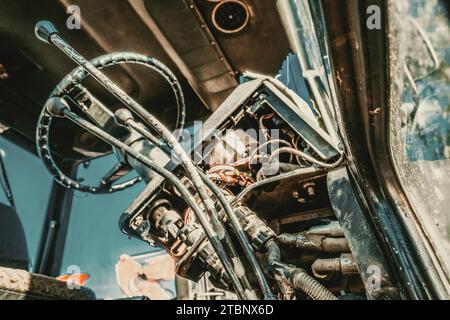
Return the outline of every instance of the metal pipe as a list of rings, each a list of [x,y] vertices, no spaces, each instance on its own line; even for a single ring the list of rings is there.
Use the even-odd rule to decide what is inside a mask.
[[[313,234],[309,234],[302,232],[304,233],[292,234],[287,234],[287,233],[279,235],[277,238],[280,243],[286,246],[297,248],[297,249],[318,251],[330,253],[343,253],[350,252],[350,249],[348,245],[348,241],[344,238],[329,238],[322,235]]]
[[[358,274],[358,270],[352,254],[341,254],[340,258],[318,259],[312,264],[311,269],[314,275],[315,276],[320,279],[324,279],[329,277],[334,273],[341,273],[344,275],[349,275]]]

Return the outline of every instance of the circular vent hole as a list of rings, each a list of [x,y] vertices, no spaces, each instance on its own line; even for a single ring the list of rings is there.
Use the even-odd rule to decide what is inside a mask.
[[[245,4],[240,1],[234,0],[226,0],[217,4],[212,13],[212,20],[215,28],[224,33],[235,33],[240,31],[245,28],[248,23],[250,16],[249,10]]]

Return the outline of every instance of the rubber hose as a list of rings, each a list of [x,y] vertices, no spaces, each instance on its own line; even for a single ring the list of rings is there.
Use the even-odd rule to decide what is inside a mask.
[[[337,297],[330,291],[316,280],[308,274],[303,269],[297,268],[293,272],[291,277],[290,277],[292,284],[296,289],[300,290],[306,294],[314,300],[337,300]]]
[[[275,263],[281,260],[281,253],[279,248],[277,244],[274,240],[270,240],[265,246],[268,254],[267,256],[267,260],[270,271],[273,268]]]

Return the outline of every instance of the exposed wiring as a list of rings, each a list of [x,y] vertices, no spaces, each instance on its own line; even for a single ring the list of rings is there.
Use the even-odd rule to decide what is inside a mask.
[[[267,142],[268,141],[270,140],[270,137],[269,132],[267,128],[264,124],[264,120],[270,119],[272,118],[274,114],[267,114],[269,115],[264,115],[259,118],[259,126]]]
[[[235,167],[243,166],[247,164],[247,166],[250,160],[251,160],[250,157],[246,157],[231,164],[229,164],[230,166]],[[269,155],[257,155],[253,157],[253,160],[259,160],[265,158],[269,158]]]
[[[181,148],[182,153],[186,156],[189,163],[188,168],[194,171],[189,171],[185,166],[185,169],[195,176],[199,176],[202,181],[217,198],[231,222],[231,226],[238,238],[240,244],[244,251],[244,252],[248,259],[252,268],[256,274],[265,298],[268,299],[272,299],[273,295],[267,282],[254,252],[245,234],[242,230],[240,223],[235,213],[230,204],[221,191],[204,173],[193,164],[179,143],[176,141],[177,145]],[[147,129],[139,125],[131,118],[127,119],[122,119],[122,122],[129,126],[145,137],[149,134]],[[227,238],[227,231],[223,226],[214,208],[210,217],[216,225],[222,225],[222,230]],[[203,198],[199,191],[199,195],[206,207],[205,196]],[[214,206],[214,202],[208,195],[207,200],[210,201],[212,206]],[[205,192],[209,192],[207,190],[205,187]],[[194,183],[194,182],[191,178],[191,182]]]
[[[294,148],[294,149],[298,150],[298,142],[300,138],[300,135],[299,137],[298,135],[296,140],[294,136],[292,139],[292,144]],[[297,155],[295,155],[295,158],[297,162],[300,166],[304,166],[304,165],[301,161],[300,157]]]
[[[283,153],[288,153],[296,155],[311,163],[315,164],[324,168],[331,169],[338,167],[343,161],[344,159],[344,154],[342,153],[337,161],[333,163],[328,163],[318,160],[307,154],[299,150],[298,150],[291,148],[283,148],[285,147],[277,149],[273,152],[269,160],[270,164],[274,159],[274,158]]]
[[[226,185],[233,186],[238,185],[244,187],[251,184],[255,182],[251,176],[241,172],[234,167],[226,165],[219,165],[214,167],[213,167],[207,171],[207,176],[211,179],[219,182],[223,182]]]
[[[291,146],[292,145],[288,142],[284,140],[279,139],[275,139],[266,142],[262,144],[253,151],[249,158],[248,168],[251,169],[251,166],[254,159],[258,152],[259,151],[269,145],[271,145],[277,143],[287,145],[287,146]]]

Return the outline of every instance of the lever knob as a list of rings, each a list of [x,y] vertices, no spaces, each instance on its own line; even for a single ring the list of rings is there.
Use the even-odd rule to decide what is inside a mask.
[[[47,21],[43,20],[45,21],[40,21],[36,24],[35,29],[35,33],[38,39],[42,41],[47,43],[51,43],[51,36],[54,34],[58,34],[58,30],[56,28],[50,21]]]
[[[133,120],[133,116],[131,112],[127,109],[120,109],[115,112],[115,119],[118,124],[122,126],[127,126],[127,122],[131,120]]]
[[[48,100],[45,106],[48,112],[54,116],[57,117],[65,117],[64,111],[67,109],[70,110],[69,106],[65,100],[59,97],[53,97]]]

